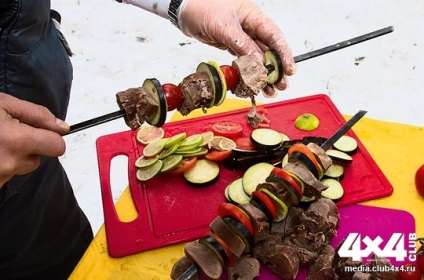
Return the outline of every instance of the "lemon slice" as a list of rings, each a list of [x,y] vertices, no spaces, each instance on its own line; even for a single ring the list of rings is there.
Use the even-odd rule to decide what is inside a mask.
[[[136,140],[140,143],[144,145],[146,145],[156,140],[163,138],[165,133],[163,129],[159,127],[151,126],[142,126],[138,131],[136,136]]]
[[[195,145],[193,146],[198,146],[202,143],[203,139],[202,135],[200,134],[193,134],[193,135],[186,137],[181,143],[180,147],[189,146]]]
[[[236,144],[235,141],[231,140],[232,139],[226,138],[224,137],[218,144],[219,150],[224,151],[232,150],[232,149],[236,148]]]
[[[226,137],[220,136],[213,136],[208,143],[208,148],[211,149],[219,150],[220,149],[219,146],[220,141],[224,138]]]
[[[160,172],[167,172],[177,167],[182,162],[183,158],[183,156],[179,155],[171,155],[162,160],[163,162],[162,168],[161,168]]]
[[[167,139],[158,139],[148,144],[143,150],[143,155],[146,157],[153,157],[157,155],[164,149],[165,145],[165,143],[169,140]]]
[[[146,181],[151,179],[157,175],[160,171],[163,165],[163,164],[162,160],[158,160],[153,164],[145,168],[141,168],[137,170],[136,176],[138,180],[142,181]]]
[[[160,157],[156,156],[151,158],[146,158],[145,156],[141,156],[136,160],[135,165],[138,168],[144,168],[149,166],[153,164],[160,159],[158,158]]]

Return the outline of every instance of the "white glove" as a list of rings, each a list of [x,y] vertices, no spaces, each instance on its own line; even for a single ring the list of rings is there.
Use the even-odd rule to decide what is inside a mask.
[[[249,54],[257,55],[260,59],[264,60],[263,51],[273,49],[278,52],[283,64],[284,76],[281,82],[274,85],[278,90],[284,90],[287,86],[287,82],[286,75],[290,76],[295,73],[296,68],[291,51],[285,38],[282,32],[270,18],[265,15],[257,5],[249,0],[184,0],[179,10],[178,17],[178,25],[182,32],[188,36],[195,38],[202,42],[230,52],[238,56]],[[266,95],[273,96],[275,92],[273,87],[269,86],[264,89]]]

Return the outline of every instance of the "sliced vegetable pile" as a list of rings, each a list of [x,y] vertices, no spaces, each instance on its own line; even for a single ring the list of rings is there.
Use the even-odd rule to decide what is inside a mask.
[[[218,178],[219,170],[218,162],[223,160],[231,154],[232,149],[236,147],[236,143],[232,140],[224,136],[218,136],[214,135],[214,129],[201,133],[189,135],[184,132],[169,137],[165,137],[165,132],[162,128],[151,126],[143,126],[137,132],[136,140],[143,146],[142,156],[136,160],[135,165],[138,168],[137,173],[137,179],[141,181],[146,181],[151,179],[160,174],[173,175],[183,175],[187,182],[196,186],[204,186],[209,184]]]

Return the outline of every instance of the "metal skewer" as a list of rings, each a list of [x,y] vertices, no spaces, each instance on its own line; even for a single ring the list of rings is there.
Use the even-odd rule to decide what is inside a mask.
[[[376,38],[394,31],[394,26],[390,26],[347,40],[319,49],[303,54],[294,57],[294,60],[296,63],[316,57],[338,50],[372,39]],[[70,128],[69,134],[98,125],[104,123],[120,118],[124,116],[124,112],[121,110],[114,112],[97,117],[77,124],[71,125]],[[267,66],[268,72],[273,70],[272,64]]]

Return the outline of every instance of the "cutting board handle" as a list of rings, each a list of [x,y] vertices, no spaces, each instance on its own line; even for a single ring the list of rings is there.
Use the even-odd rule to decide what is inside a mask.
[[[136,169],[129,165],[134,163],[138,154],[137,143],[134,142],[133,132],[129,131],[126,133],[120,133],[98,138],[96,142],[97,150],[99,172],[105,223],[108,245],[109,255],[113,257],[120,257],[141,249],[131,240],[136,240],[140,233],[149,231],[145,222],[148,218],[146,213],[141,209],[144,198],[142,189],[134,182],[136,177]],[[137,216],[134,220],[127,222],[121,221],[116,210],[113,198],[110,179],[111,167],[111,162],[114,157],[123,155],[128,157],[128,181],[133,203],[137,212]],[[114,240],[114,242],[109,242],[109,240]]]

